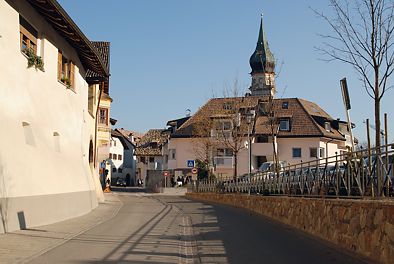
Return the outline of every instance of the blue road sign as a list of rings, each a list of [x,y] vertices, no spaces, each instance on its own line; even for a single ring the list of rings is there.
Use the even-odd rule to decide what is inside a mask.
[[[194,167],[195,163],[195,161],[193,160],[187,160],[187,167],[192,168]]]

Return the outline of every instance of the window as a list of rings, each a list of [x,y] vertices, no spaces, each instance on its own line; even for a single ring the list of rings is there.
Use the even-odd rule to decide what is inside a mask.
[[[331,132],[331,127],[330,122],[325,122],[324,125],[326,131]]]
[[[122,168],[118,168],[118,173],[122,173]]]
[[[169,149],[169,159],[171,160],[175,160],[176,158],[176,149]]]
[[[118,160],[122,160],[122,155],[119,154],[118,156]]]
[[[112,159],[115,160],[117,159],[117,155],[116,154],[112,154]]]
[[[256,141],[256,143],[268,143],[269,141],[268,136],[257,136]]]
[[[287,102],[282,102],[282,109],[288,109],[288,102],[286,101]]]
[[[292,154],[293,158],[301,158],[301,148],[293,148],[292,150]]]
[[[88,112],[92,115],[93,115],[94,109],[94,104],[96,103],[95,100],[95,85],[89,85],[88,90]]]
[[[222,157],[222,156],[231,157],[233,156],[233,150],[229,148],[218,148],[217,151],[217,156]]]
[[[318,158],[317,152],[317,148],[310,148],[310,157],[313,158]]]
[[[231,102],[225,102],[223,105],[223,109],[226,110],[232,110],[233,108],[233,103]]]
[[[114,168],[112,168],[112,172],[115,173],[117,172],[117,170],[114,166]]]
[[[216,125],[216,129],[219,131],[226,131],[231,130],[232,124],[232,122],[230,121],[218,121]]]
[[[69,88],[74,88],[74,75],[75,67],[73,62],[63,55],[61,51],[59,49],[58,54],[58,80]]]
[[[113,154],[109,153],[109,159],[112,159],[112,155]]]
[[[146,160],[145,157],[140,157],[140,162],[145,164]]]
[[[319,156],[320,158],[324,158],[325,156],[325,149],[326,148],[323,147],[319,148]]]
[[[108,125],[108,109],[106,108],[100,108],[99,111],[99,124]]]
[[[149,162],[152,163],[154,162],[154,157],[149,157]]]
[[[20,26],[20,47],[22,52],[26,53],[28,48],[32,50],[34,54],[37,54],[37,39],[38,35],[37,30],[34,29],[23,17],[19,16]]]
[[[288,119],[281,119],[279,122],[279,131],[290,131],[290,120]]]

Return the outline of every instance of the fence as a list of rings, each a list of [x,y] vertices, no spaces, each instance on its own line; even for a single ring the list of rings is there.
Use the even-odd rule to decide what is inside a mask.
[[[393,183],[394,177],[393,173],[394,145],[385,145],[379,149],[373,148],[315,160],[288,166],[280,170],[254,173],[231,180],[225,180],[203,181],[199,182],[194,186],[193,191],[200,192],[246,193],[272,195],[330,196],[345,197],[368,197],[394,196]]]

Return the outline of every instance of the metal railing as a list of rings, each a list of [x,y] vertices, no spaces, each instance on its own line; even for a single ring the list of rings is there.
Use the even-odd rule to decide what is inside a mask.
[[[312,196],[361,197],[394,197],[393,183],[394,179],[394,145],[382,146],[380,150],[376,148],[358,151],[297,164],[288,166],[276,172],[272,171],[253,173],[255,174],[241,176],[231,180],[209,180],[197,182],[193,190],[197,192],[245,193],[269,195],[289,195]]]

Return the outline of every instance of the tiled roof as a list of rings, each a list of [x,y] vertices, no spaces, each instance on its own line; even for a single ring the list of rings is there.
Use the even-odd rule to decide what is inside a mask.
[[[118,128],[120,129],[115,129],[121,133],[130,140],[131,140],[132,135],[136,141],[139,141],[135,139],[139,139],[143,137],[145,135],[142,133],[133,131],[124,129],[125,128]]]
[[[193,135],[195,124],[203,120],[207,117],[214,118],[219,118],[229,116],[229,114],[233,113],[232,107],[243,108],[254,108],[257,104],[259,99],[264,98],[262,97],[251,96],[249,97],[220,98],[215,98],[211,99],[203,106],[189,119],[173,134],[172,133],[171,137],[191,137],[197,135]]]
[[[91,41],[92,45],[95,47],[99,54],[108,72],[109,72],[110,51],[110,42],[100,41]],[[89,70],[88,70],[86,74],[86,77],[102,77],[101,75],[93,71]]]
[[[163,143],[164,145],[167,140],[168,136],[164,132],[167,130],[161,129],[151,129],[145,134],[137,144],[136,153],[137,156],[161,156],[162,154],[162,149]]]
[[[325,111],[316,104],[303,99],[293,98],[287,98],[283,99],[274,99],[273,104],[274,113],[276,118],[290,118],[291,131],[280,131],[278,134],[279,137],[325,137],[343,140],[345,139],[336,129],[332,128],[331,131],[326,131],[324,125],[324,121],[332,122],[333,120]],[[171,137],[193,137],[193,128],[198,121],[208,116],[217,118],[226,116],[226,111],[223,106],[233,103],[242,108],[251,108],[256,109],[257,116],[255,122],[254,133],[258,135],[271,135],[268,117],[264,115],[259,114],[258,109],[259,102],[263,101],[267,101],[267,97],[253,96],[241,98],[217,98],[209,100],[197,113],[180,127]],[[282,103],[287,103],[287,109],[282,107]]]
[[[91,43],[95,48],[100,56],[108,72],[109,72],[110,64],[110,42],[100,41],[91,41]],[[98,79],[102,79],[103,77],[102,75],[94,71],[88,69],[86,73],[86,78],[94,80]],[[109,82],[108,78],[107,78],[104,83],[104,94],[109,94]]]
[[[342,135],[337,130],[333,129],[329,132],[325,131],[324,124],[319,124],[314,117],[318,117],[322,120],[330,121],[334,120],[321,108],[316,104],[303,99],[293,98],[286,98],[284,99],[274,99],[273,107],[276,118],[290,118],[290,131],[279,131],[278,137],[326,137],[340,139],[344,139]],[[271,134],[269,123],[267,116],[258,116],[256,120],[255,129],[255,134],[267,135]],[[287,109],[282,108],[283,103],[287,103]]]
[[[111,137],[115,137],[119,139],[121,142],[124,148],[125,149],[129,149],[129,147],[127,143],[125,142],[127,142],[135,147],[133,143],[126,137],[116,129],[115,130],[111,130]]]

